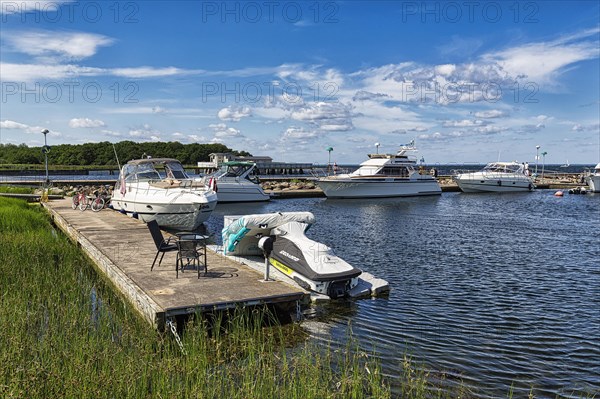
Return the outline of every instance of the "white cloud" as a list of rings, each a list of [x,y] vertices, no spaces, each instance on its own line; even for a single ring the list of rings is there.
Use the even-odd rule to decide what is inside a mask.
[[[574,125],[573,126],[571,130],[577,132],[582,132],[587,131],[596,132],[600,130],[600,125],[599,123],[584,125],[578,123]]]
[[[251,109],[248,107],[234,107],[230,106],[219,110],[217,115],[220,120],[227,121],[240,121],[241,119],[252,115]]]
[[[0,74],[4,82],[29,82],[41,80],[59,80],[69,78],[74,78],[84,76],[97,76],[105,73],[105,70],[98,68],[83,67],[69,64],[61,65],[27,64],[17,64],[0,62]]]
[[[44,128],[37,126],[32,126],[18,122],[10,120],[0,121],[0,129],[15,129],[22,130],[26,133],[32,134],[36,134],[40,133]],[[50,131],[50,135],[56,137],[62,136],[60,132]]]
[[[41,11],[43,12],[56,11],[61,5],[72,2],[73,0],[5,0],[0,0],[0,14],[11,14],[24,13],[34,11]]]
[[[0,128],[5,129],[26,129],[29,127],[28,125],[13,121],[9,120],[3,120],[5,121],[0,121]]]
[[[486,110],[484,111],[480,111],[475,113],[474,116],[478,118],[482,118],[486,119],[493,118],[498,118],[507,116],[507,115],[504,111],[498,110]]]
[[[124,68],[114,68],[106,71],[108,74],[120,77],[133,78],[152,78],[172,76],[187,75],[196,73],[199,71],[188,70],[172,67],[166,67],[160,68],[145,66],[140,67]]]
[[[160,138],[160,133],[154,129],[148,124],[143,124],[142,126],[130,129],[128,133],[129,136],[142,140],[158,141],[153,138]]]
[[[12,32],[6,35],[6,39],[13,49],[20,52],[37,57],[55,57],[66,59],[79,60],[93,56],[101,46],[107,46],[113,43],[114,39],[102,35],[87,33],[73,32],[30,31],[32,32]]]
[[[354,129],[351,116],[350,107],[338,102],[334,103],[316,102],[300,108],[292,112],[290,116],[294,120],[307,122],[318,127],[322,130],[329,131],[346,131]]]
[[[282,141],[294,140],[298,140],[302,141],[315,139],[320,137],[320,134],[315,130],[305,130],[304,128],[292,127],[288,127],[281,137]]]
[[[94,120],[87,118],[74,118],[69,121],[69,126],[72,128],[88,128],[105,127],[106,125],[103,121],[99,120]]]
[[[482,57],[483,61],[495,63],[509,74],[515,78],[520,77],[538,84],[555,84],[558,76],[569,66],[581,61],[598,58],[598,46],[597,35],[600,29],[596,28],[569,35],[562,36],[554,41],[530,43],[510,48],[494,53],[487,54]]]
[[[468,120],[464,119],[466,120],[455,120],[443,121],[442,126],[447,128],[450,127],[471,127],[480,126],[485,124],[485,122],[481,120]]]
[[[234,137],[245,137],[241,133],[241,131],[237,129],[231,127],[227,127],[227,125],[223,123],[219,123],[217,124],[210,124],[209,126],[214,132],[215,138],[218,139]]]

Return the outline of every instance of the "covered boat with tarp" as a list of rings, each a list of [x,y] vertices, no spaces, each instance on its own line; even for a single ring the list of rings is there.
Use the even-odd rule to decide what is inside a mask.
[[[348,292],[358,284],[358,278],[362,271],[349,264],[334,253],[333,249],[326,245],[315,241],[306,236],[306,232],[315,221],[314,215],[309,212],[280,212],[278,213],[245,215],[227,223],[222,231],[223,245],[223,254],[228,255],[266,255],[270,264],[290,278],[303,288],[335,298],[346,296]],[[270,246],[268,250],[259,246],[259,241],[266,237],[270,238]]]

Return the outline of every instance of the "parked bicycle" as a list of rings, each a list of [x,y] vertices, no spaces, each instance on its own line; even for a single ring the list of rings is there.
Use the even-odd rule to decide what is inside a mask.
[[[105,208],[110,200],[108,189],[109,186],[104,186],[98,190],[94,192],[95,197],[91,201],[91,210],[97,212]]]
[[[73,195],[72,200],[72,209],[77,209],[78,207],[81,211],[85,211],[90,205],[86,190],[82,187],[80,187],[82,186],[78,187],[77,192]]]

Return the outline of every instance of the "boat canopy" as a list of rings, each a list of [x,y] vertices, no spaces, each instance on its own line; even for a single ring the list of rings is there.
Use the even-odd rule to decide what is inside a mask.
[[[256,163],[252,162],[231,161],[231,162],[222,163],[220,169],[213,174],[214,177],[218,179],[225,177],[240,177],[244,178],[248,176],[252,170],[256,167]]]
[[[257,248],[239,248],[238,246],[244,237],[260,235],[269,235],[272,229],[290,222],[299,222],[306,223],[306,229],[315,222],[314,214],[308,212],[276,212],[278,213],[260,214],[254,214],[242,216],[227,226],[223,228],[222,232],[223,250],[224,254],[234,253],[239,255],[246,254],[250,251],[256,252]],[[255,236],[256,240],[252,240],[252,245],[256,246],[259,238]],[[260,254],[260,249],[257,253]]]
[[[147,159],[143,159],[130,161],[125,165],[123,166],[122,175],[126,181],[143,180],[159,180],[165,177],[173,179],[189,179],[189,178],[180,162],[176,159],[162,158],[151,158]]]
[[[495,163],[490,163],[485,166],[483,170],[487,172],[512,173],[524,173],[524,165],[517,162],[493,162]]]

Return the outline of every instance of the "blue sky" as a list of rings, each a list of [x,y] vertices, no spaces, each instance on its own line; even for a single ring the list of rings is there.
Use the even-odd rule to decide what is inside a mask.
[[[499,159],[535,162],[537,144],[546,154],[545,163],[597,163],[600,159],[600,4],[596,1],[469,2],[373,1],[121,1],[0,1],[1,32],[0,51],[1,104],[0,113],[0,142],[43,145],[42,129],[49,128],[48,144],[130,140],[222,143],[232,148],[291,162],[327,162],[327,147],[333,146],[332,161],[357,164],[380,143],[379,152],[389,152],[414,139],[426,163],[488,162]]]

